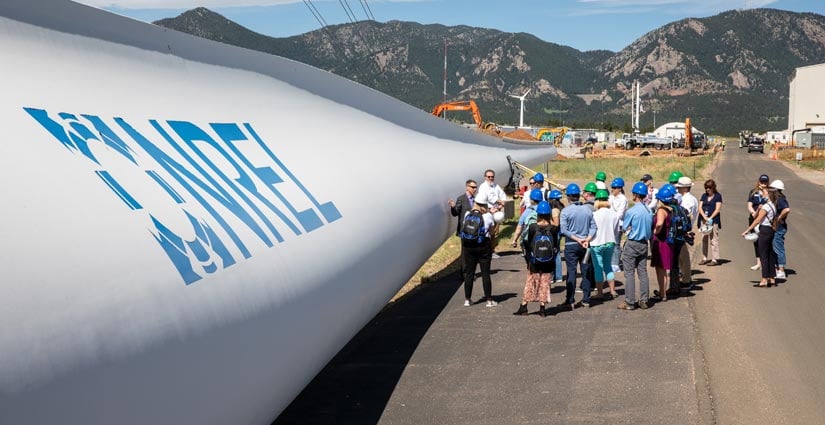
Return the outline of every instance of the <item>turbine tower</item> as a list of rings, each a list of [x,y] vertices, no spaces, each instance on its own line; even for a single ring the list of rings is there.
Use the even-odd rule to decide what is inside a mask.
[[[514,95],[508,95],[511,97],[515,98],[520,99],[520,117],[519,128],[524,127],[523,115],[525,110],[524,105],[524,100],[531,90],[532,89],[528,89],[524,94],[520,96]]]

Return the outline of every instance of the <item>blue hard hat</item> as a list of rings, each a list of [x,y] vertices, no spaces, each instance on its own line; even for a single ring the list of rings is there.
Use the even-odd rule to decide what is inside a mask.
[[[674,186],[668,183],[662,186],[658,191],[656,195],[656,199],[665,202],[672,202],[676,192],[676,190]]]
[[[539,215],[546,215],[551,213],[551,209],[549,203],[545,201],[541,201],[538,205],[536,209],[536,213]]]
[[[579,186],[578,185],[574,183],[570,183],[566,188],[565,192],[567,196],[574,195],[580,195],[581,191]]]
[[[648,190],[647,185],[643,182],[639,182],[635,183],[632,188],[632,193],[641,196],[647,196],[648,192]]]
[[[533,176],[534,183],[535,182],[539,183],[544,182],[544,177],[542,173],[538,173]]]
[[[529,196],[530,200],[535,201],[542,201],[543,199],[543,194],[541,189],[536,188],[531,190]]]
[[[548,195],[548,199],[562,199],[562,193],[560,190],[554,189],[555,190],[551,190]]]
[[[619,177],[615,177],[611,183],[611,188],[623,188],[625,185],[623,178]]]

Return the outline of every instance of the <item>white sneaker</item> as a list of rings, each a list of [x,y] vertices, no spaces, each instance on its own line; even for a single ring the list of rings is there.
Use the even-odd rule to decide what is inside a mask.
[[[554,282],[554,283],[559,284],[563,282],[563,280],[561,279],[556,279]]]
[[[472,305],[471,304],[470,300],[465,300],[463,305],[464,307],[468,307]]]
[[[756,271],[754,270],[758,270],[762,267],[758,264],[751,266],[750,269]]]
[[[580,288],[576,288],[575,292],[578,293],[583,293],[582,289],[579,287]]]
[[[782,279],[786,279],[786,273],[783,271],[777,271],[776,274],[776,278]]]
[[[491,256],[491,258],[496,259],[500,258],[500,255],[494,252],[493,252]]]
[[[488,300],[486,304],[486,307],[493,307],[497,305],[497,302],[493,300]]]

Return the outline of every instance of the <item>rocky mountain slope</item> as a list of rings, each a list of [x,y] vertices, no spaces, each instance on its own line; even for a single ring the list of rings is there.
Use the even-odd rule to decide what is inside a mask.
[[[629,89],[634,79],[642,82],[643,102],[648,113],[642,116],[642,126],[651,126],[655,109],[657,124],[690,116],[699,128],[712,133],[733,134],[744,128],[760,130],[786,128],[788,82],[795,67],[825,62],[825,16],[814,14],[802,14],[769,9],[733,11],[702,19],[684,19],[651,31],[618,53],[606,51],[585,52],[541,40],[529,34],[463,26],[450,27],[395,21],[383,23],[369,21],[333,26],[293,37],[274,38],[255,33],[203,7],[155,23],[205,38],[283,56],[327,70],[369,86],[428,111],[442,99],[444,39],[448,40],[448,100],[475,99],[486,121],[518,124],[518,100],[507,96],[531,90],[526,102],[525,122],[536,126],[559,123],[621,128],[630,125]]]

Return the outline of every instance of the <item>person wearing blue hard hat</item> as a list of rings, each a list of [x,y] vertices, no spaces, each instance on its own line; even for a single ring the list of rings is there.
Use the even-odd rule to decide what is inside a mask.
[[[537,217],[536,210],[536,206],[543,201],[543,194],[540,188],[534,188],[529,193],[530,204],[526,208],[520,217],[511,242],[511,246],[514,248],[521,245],[522,253],[529,267],[530,258],[525,251],[524,244],[527,238],[527,229],[530,224],[536,222]]]
[[[657,191],[656,198],[660,201],[654,220],[653,238],[651,245],[651,264],[655,267],[659,291],[654,291],[655,299],[665,301],[669,297],[674,297],[679,295],[678,283],[679,277],[678,256],[684,242],[672,237],[672,225],[675,208],[681,208],[675,198],[676,190],[674,186],[668,183],[664,185]]]
[[[585,260],[590,242],[596,233],[596,227],[593,217],[593,209],[590,204],[582,203],[580,197],[581,192],[577,184],[571,183],[567,188],[566,194],[570,204],[563,209],[560,216],[560,232],[565,238],[564,255],[567,267],[566,300],[559,307],[567,309],[575,309],[575,297],[576,275],[577,265],[581,270],[582,279],[581,286],[583,297],[580,304],[585,307],[590,307],[590,292],[592,283],[589,273],[590,264]]]
[[[621,271],[621,241],[622,237],[621,226],[626,211],[628,206],[628,201],[624,192],[625,180],[621,177],[616,177],[611,181],[610,188],[609,202],[610,208],[617,216],[619,221],[619,226],[616,231],[615,238],[615,246],[612,254],[611,263],[611,267],[614,273]]]
[[[551,224],[558,227],[560,224],[560,213],[565,207],[564,203],[561,200],[563,196],[561,191],[554,189],[548,193],[548,202],[551,208]],[[561,250],[557,249],[555,260],[554,283],[562,283],[563,272],[561,258]],[[557,234],[556,246],[560,248],[560,241],[561,237]]]
[[[643,200],[648,196],[648,185],[641,181],[634,184],[631,191],[633,197],[634,205],[626,211],[622,226],[622,230],[626,233],[627,239],[623,249],[621,258],[624,270],[625,284],[625,300],[617,308],[624,310],[633,310],[637,307],[636,288],[636,278],[638,277],[640,292],[638,300],[638,307],[644,309],[649,308],[649,281],[647,269],[647,263],[649,242],[652,236],[652,228],[653,218]]]
[[[551,208],[548,202],[542,200],[536,207],[537,221],[530,224],[527,230],[527,239],[525,245],[525,252],[530,259],[528,263],[528,274],[525,284],[522,301],[517,311],[512,314],[517,315],[527,315],[527,303],[532,302],[540,302],[539,316],[546,317],[545,305],[550,301],[550,287],[554,266],[554,259],[557,248],[555,242],[557,238],[556,234],[558,227],[551,224]]]

